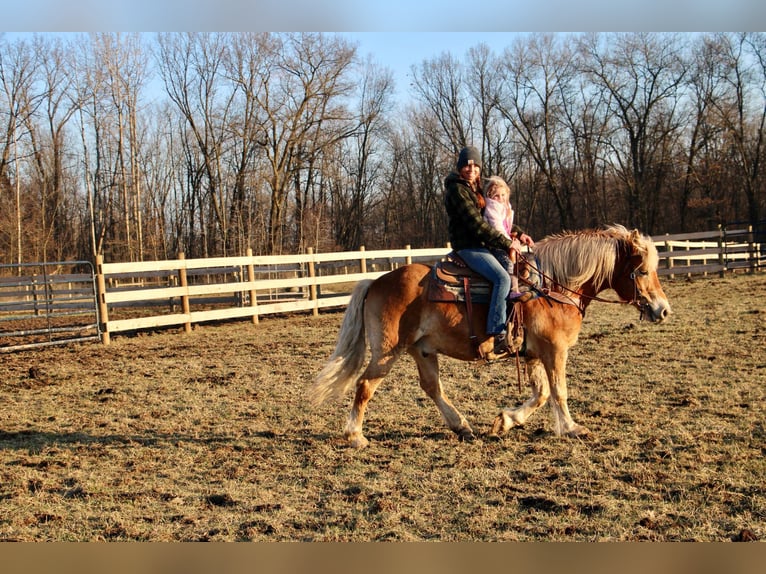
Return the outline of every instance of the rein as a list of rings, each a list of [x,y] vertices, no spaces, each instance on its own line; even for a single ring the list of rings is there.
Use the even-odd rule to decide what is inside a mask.
[[[630,272],[630,278],[633,282],[633,298],[629,301],[609,299],[602,298],[597,295],[587,295],[572,289],[556,281],[537,267],[535,267],[543,280],[543,285],[550,285],[555,287],[563,292],[567,292],[576,298],[580,300],[580,303],[575,301],[567,295],[562,294],[567,300],[565,302],[552,296],[557,292],[552,291],[550,287],[537,288],[524,278],[519,278],[533,288],[540,291],[543,296],[553,299],[566,304],[570,304],[577,307],[584,317],[585,310],[582,304],[582,299],[605,303],[627,305],[636,305],[640,312],[640,320],[643,320],[645,312],[645,304],[642,303],[639,297],[637,278],[637,272],[640,266],[640,264]],[[517,256],[527,265],[531,267],[533,263],[521,253],[517,251]],[[623,271],[630,265],[629,259],[625,264]]]

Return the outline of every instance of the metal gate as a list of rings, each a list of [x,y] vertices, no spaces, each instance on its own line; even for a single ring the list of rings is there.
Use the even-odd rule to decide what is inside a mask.
[[[87,261],[69,261],[63,262],[8,264],[0,264],[0,353],[43,346],[100,339],[100,333],[96,286],[93,265]]]

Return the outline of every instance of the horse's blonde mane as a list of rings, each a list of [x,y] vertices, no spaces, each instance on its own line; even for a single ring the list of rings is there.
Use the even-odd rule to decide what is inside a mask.
[[[658,262],[657,252],[651,239],[641,234],[637,230],[629,231],[623,225],[614,224],[602,229],[560,233],[549,236],[536,243],[534,251],[539,260],[542,272],[556,282],[572,290],[579,290],[588,280],[598,286],[610,282],[614,271],[617,252],[617,244],[621,241],[630,242],[633,250],[641,255],[647,271],[656,270]]]

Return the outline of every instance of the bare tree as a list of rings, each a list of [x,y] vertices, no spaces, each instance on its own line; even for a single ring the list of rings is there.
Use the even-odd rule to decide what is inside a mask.
[[[679,153],[683,153],[683,174],[677,199],[678,205],[680,229],[686,232],[690,225],[697,225],[701,217],[710,225],[722,223],[725,217],[724,213],[727,193],[726,185],[722,180],[722,168],[725,161],[725,129],[717,118],[716,109],[727,108],[723,101],[731,101],[726,83],[722,81],[722,54],[713,36],[704,36],[694,45],[690,56],[689,73],[687,77],[689,99],[687,116],[686,143],[684,147],[679,146]]]
[[[609,114],[604,112],[607,102],[602,91],[594,88],[582,74],[577,74],[561,93],[560,121],[564,131],[565,149],[570,161],[562,166],[561,178],[565,186],[571,186],[569,203],[574,211],[569,218],[569,224],[575,228],[596,227],[613,219],[613,205],[617,202],[613,188],[605,183],[609,172],[607,144],[608,144]],[[571,54],[576,66],[576,54]]]
[[[140,112],[140,96],[148,76],[148,58],[139,34],[100,33],[91,35],[91,46],[94,53],[94,63],[99,69],[100,106],[105,106],[104,112],[112,121],[100,124],[102,128],[111,130],[102,132],[101,141],[110,145],[108,152],[114,162],[111,169],[112,186],[119,190],[124,244],[129,260],[143,259],[142,199],[142,183],[140,162],[141,148],[140,135],[138,131],[138,116]],[[111,141],[116,148],[111,149]]]
[[[356,50],[342,39],[318,34],[289,34],[273,38],[277,43],[274,57],[260,73],[259,90],[252,95],[262,112],[256,142],[265,157],[267,167],[265,178],[271,192],[267,235],[268,253],[280,253],[284,247],[288,225],[286,217],[290,191],[296,191],[297,172],[315,163],[316,159],[354,131],[353,117],[344,105],[343,98],[350,95],[353,85],[348,77]]]
[[[253,228],[253,223],[258,216],[257,212],[263,210],[263,201],[259,201],[259,195],[265,192],[259,184],[264,170],[263,157],[257,142],[259,127],[263,120],[263,112],[255,96],[261,89],[261,83],[267,81],[268,75],[264,73],[275,56],[277,44],[272,36],[266,33],[241,33],[228,35],[228,48],[224,60],[225,73],[237,90],[230,123],[229,164],[232,189],[229,210],[229,218],[237,238],[239,252],[243,252],[252,245],[257,234]]]
[[[225,255],[229,244],[228,191],[225,180],[224,165],[225,147],[230,135],[229,125],[234,97],[234,88],[226,85],[223,73],[226,45],[226,35],[207,33],[185,33],[180,35],[165,33],[158,36],[160,70],[169,97],[178,107],[186,122],[187,134],[191,139],[188,145],[193,145],[195,149],[188,149],[189,171],[203,176],[190,178],[189,183],[193,185],[189,191],[194,197],[188,205],[197,207],[196,213],[199,217],[199,230],[203,234],[202,255],[220,252]],[[210,215],[210,224],[206,224],[206,208]],[[193,254],[196,250],[192,240],[190,250]]]
[[[74,194],[72,179],[68,179],[64,159],[68,152],[68,142],[66,138],[66,129],[78,106],[77,100],[72,98],[73,72],[66,47],[60,38],[47,39],[37,35],[34,40],[34,47],[39,65],[39,91],[41,98],[38,114],[27,116],[25,121],[29,139],[32,193],[38,196],[37,225],[33,226],[40,231],[37,260],[51,260],[51,249],[54,260],[66,259],[65,249],[70,248],[75,241],[73,237],[72,215],[68,210],[73,208]]]
[[[474,109],[469,102],[464,66],[451,53],[445,52],[438,57],[424,61],[418,66],[412,66],[413,88],[416,96],[432,114],[440,127],[440,131],[435,134],[446,154],[453,154],[466,144],[479,145],[480,134],[475,134],[473,123]]]
[[[512,153],[514,145],[514,130],[504,118],[498,106],[501,96],[504,73],[501,60],[490,51],[486,44],[480,43],[468,50],[467,64],[465,74],[468,100],[472,109],[476,110],[475,114],[480,120],[478,129],[481,139],[481,148],[484,164],[483,168],[485,173],[494,174],[501,174],[508,179],[512,176],[518,165]]]
[[[681,126],[676,109],[679,93],[686,71],[677,39],[672,35],[644,33],[613,34],[607,37],[596,34],[585,36],[580,44],[583,56],[582,69],[602,92],[609,103],[608,110],[617,121],[611,137],[611,155],[616,166],[616,171],[625,186],[626,222],[651,233],[658,213],[662,206],[660,193],[670,174],[672,138],[677,136]]]
[[[391,104],[393,79],[390,71],[381,69],[369,61],[362,71],[356,100],[359,104],[356,113],[358,128],[354,133],[340,142],[338,153],[326,156],[326,160],[337,163],[342,169],[341,177],[331,185],[334,191],[331,202],[335,241],[337,245],[345,249],[356,249],[361,245],[368,243],[365,231],[368,226],[368,219],[376,201],[380,200],[374,192],[381,185],[387,166],[384,137],[388,137],[386,112]]]
[[[727,87],[727,96],[713,101],[717,114],[725,129],[738,173],[742,174],[737,185],[747,200],[747,219],[754,224],[760,220],[764,194],[763,187],[762,163],[764,154],[766,118],[766,107],[763,103],[766,96],[766,33],[739,33],[735,34],[718,34],[714,40],[723,65],[719,69],[722,81]]]
[[[513,128],[524,147],[525,152],[534,163],[545,186],[546,195],[556,204],[560,226],[564,228],[572,226],[574,213],[572,180],[562,176],[562,169],[568,160],[565,155],[569,142],[565,141],[561,130],[565,98],[569,92],[575,68],[572,55],[552,34],[536,34],[516,43],[512,50],[507,50],[503,61],[504,83],[497,105],[503,116]]]
[[[23,233],[24,207],[22,200],[22,183],[20,169],[21,141],[24,137],[23,128],[29,125],[29,121],[42,101],[42,97],[33,90],[39,63],[31,46],[28,42],[21,40],[12,44],[0,43],[0,82],[2,86],[2,98],[0,108],[5,115],[2,137],[0,141],[0,203],[3,207],[1,212],[8,215],[13,214],[13,219],[8,218],[2,222],[8,238],[15,236],[15,241],[4,241],[4,250],[11,261],[21,263],[24,259]]]

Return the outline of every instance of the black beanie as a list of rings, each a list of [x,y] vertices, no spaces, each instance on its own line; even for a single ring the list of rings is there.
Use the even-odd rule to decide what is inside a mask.
[[[469,160],[473,160],[474,164],[476,164],[480,168],[482,167],[481,154],[475,147],[471,146],[467,146],[460,151],[459,156],[457,162],[457,169],[458,171],[469,163]]]

